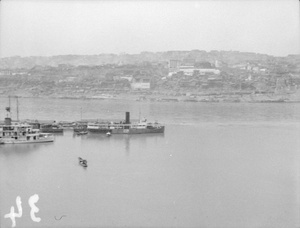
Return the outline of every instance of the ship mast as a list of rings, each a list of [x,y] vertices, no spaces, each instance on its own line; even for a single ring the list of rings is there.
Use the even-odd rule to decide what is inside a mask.
[[[18,96],[16,96],[17,108],[17,121],[19,121],[19,107]]]
[[[9,94],[9,109],[11,106],[11,96]]]
[[[12,118],[11,107],[11,97],[13,97],[9,95],[8,97],[9,99],[9,103],[8,107],[5,108],[7,112],[7,118],[11,118],[10,119]],[[12,96],[16,98],[17,112],[17,121],[19,121],[19,105],[18,96]]]
[[[139,122],[141,122],[141,111],[139,106]]]
[[[9,94],[9,105],[10,106],[6,107],[7,115],[8,118],[11,118],[11,98],[10,100],[11,96]]]

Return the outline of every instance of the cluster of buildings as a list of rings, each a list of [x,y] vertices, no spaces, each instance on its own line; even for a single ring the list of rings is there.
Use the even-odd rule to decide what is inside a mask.
[[[178,72],[182,72],[183,74],[188,76],[192,76],[196,74],[202,75],[209,74],[215,74],[219,75],[220,74],[220,70],[215,68],[217,67],[216,66],[208,62],[198,62],[197,63],[195,59],[184,59],[183,61],[177,60],[170,60],[169,63],[169,72],[168,76],[170,77],[178,73]],[[217,65],[217,60],[216,63]]]
[[[228,64],[225,62],[217,59],[212,61],[201,61],[190,58],[179,60],[169,60],[169,70],[168,75],[162,78],[163,79],[160,83],[161,87],[167,90],[172,90],[181,93],[185,91],[196,93],[210,92],[215,91],[222,93],[234,92],[246,92],[273,93],[274,91],[283,90],[295,91],[300,83],[300,64],[297,62],[298,56],[294,56],[289,58],[275,59],[268,59],[260,61],[256,60],[243,61]]]
[[[167,61],[145,62],[134,64],[112,64],[90,65],[80,65],[76,66],[69,64],[60,64],[56,66],[44,65],[46,66],[37,65],[31,68],[24,68],[0,69],[0,94],[6,94],[12,91],[29,96],[56,96],[63,97],[67,96],[78,97],[98,97],[104,94],[140,93],[155,94],[195,94],[216,91],[225,93],[235,91],[267,92],[282,88],[297,88],[300,83],[300,73],[299,56],[290,56],[283,58],[268,58],[264,57],[260,60],[252,60],[232,61],[228,63],[223,59],[216,56],[221,53],[211,53],[215,55],[207,59],[201,57],[194,58],[190,55],[185,58],[172,58]]]
[[[27,96],[57,96],[62,97],[66,96],[83,97],[99,96],[104,93],[109,93],[113,94],[138,91],[151,90],[155,80],[162,77],[165,73],[166,69],[159,65],[124,65],[120,66],[113,64],[108,64],[100,66],[71,66],[63,64],[56,67],[44,66],[39,66],[29,69],[8,69],[0,70],[0,94],[9,94],[10,91],[18,92]]]

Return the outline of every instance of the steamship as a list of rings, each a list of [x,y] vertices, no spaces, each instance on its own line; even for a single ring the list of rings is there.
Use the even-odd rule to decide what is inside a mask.
[[[165,127],[162,125],[156,122],[152,123],[148,122],[147,121],[146,119],[137,121],[138,122],[130,122],[130,114],[131,113],[127,112],[126,113],[125,121],[115,122],[96,122],[88,123],[87,128],[88,131],[92,133],[101,133],[108,134],[106,133],[115,134],[139,134],[158,133],[164,133],[164,131]]]
[[[13,123],[10,117],[6,117],[5,120],[4,124],[0,124],[0,144],[21,144],[36,143],[53,142],[55,137],[51,134],[47,133],[41,133],[38,129],[34,129],[31,125],[24,123],[17,122]]]
[[[23,123],[19,121],[12,121],[11,114],[11,109],[9,104],[9,107],[6,107],[7,114],[3,123],[0,124],[0,144],[23,144],[34,143],[53,142],[54,138],[53,134],[45,133],[41,133],[39,129],[34,128],[34,126],[27,123]],[[18,114],[18,109],[17,112]]]

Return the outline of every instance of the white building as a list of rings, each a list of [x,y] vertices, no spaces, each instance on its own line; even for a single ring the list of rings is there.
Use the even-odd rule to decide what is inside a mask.
[[[150,79],[146,78],[134,78],[131,83],[131,88],[134,90],[140,89],[145,90],[149,90],[150,88]]]
[[[130,83],[133,79],[133,76],[127,75],[125,76],[121,76],[120,79],[125,79],[129,81]]]
[[[180,71],[181,71],[186,75],[190,75],[191,77],[194,73],[195,72],[199,72],[200,75],[204,75],[208,73],[211,73],[219,75],[220,74],[220,70],[216,69],[206,69],[196,68],[188,66],[181,66],[179,70]]]

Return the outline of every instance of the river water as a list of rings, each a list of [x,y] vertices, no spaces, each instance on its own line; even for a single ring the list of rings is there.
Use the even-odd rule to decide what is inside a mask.
[[[150,121],[158,120],[166,125],[165,134],[141,135],[114,135],[110,137],[103,135],[74,136],[72,130],[65,130],[64,135],[56,135],[54,143],[23,145],[0,145],[0,179],[1,183],[0,196],[0,227],[12,227],[12,220],[4,217],[13,206],[16,214],[18,210],[15,198],[21,198],[22,216],[15,218],[17,227],[296,227],[300,227],[299,191],[300,104],[275,103],[271,104],[236,103],[146,103],[131,101],[100,100],[40,99],[21,98],[19,108],[20,119],[56,120],[103,119],[124,119],[126,110],[130,112],[132,119],[139,119],[139,112]],[[5,118],[5,108],[8,104],[7,98],[0,98],[0,119]],[[28,200],[35,195],[39,196],[34,205],[40,210],[33,212]],[[88,168],[81,167],[78,163],[78,156],[88,160]],[[15,101],[11,101],[14,120],[16,117]],[[38,222],[34,222],[34,216],[42,219]]]

